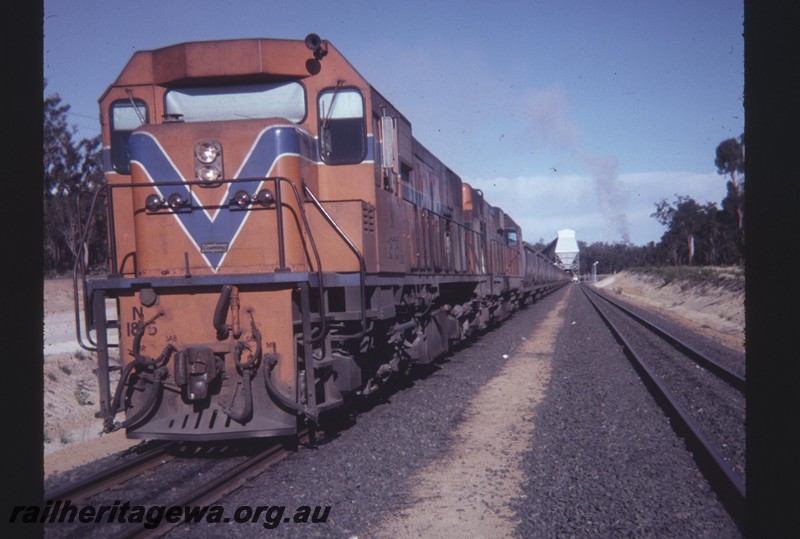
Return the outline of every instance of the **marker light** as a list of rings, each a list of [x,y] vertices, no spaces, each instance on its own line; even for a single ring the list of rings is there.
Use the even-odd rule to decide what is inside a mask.
[[[251,196],[245,191],[241,190],[237,191],[231,200],[232,203],[238,206],[243,209],[249,205],[251,201]]]
[[[168,198],[168,204],[170,208],[176,211],[181,209],[188,204],[188,200],[184,196],[179,193],[172,193]]]
[[[145,205],[146,209],[151,212],[156,212],[162,208],[165,204],[163,199],[159,195],[155,194],[151,194],[146,198]]]
[[[270,206],[275,203],[275,199],[273,193],[268,189],[263,189],[256,194],[255,201],[259,204],[266,207]]]

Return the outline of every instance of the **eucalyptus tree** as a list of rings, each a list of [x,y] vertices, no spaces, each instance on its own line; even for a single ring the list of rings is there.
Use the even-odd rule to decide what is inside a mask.
[[[90,215],[89,208],[94,192],[103,185],[101,142],[99,136],[89,139],[76,140],[76,129],[68,124],[67,117],[70,106],[63,103],[57,93],[44,97],[43,106],[43,181],[44,257],[45,271],[60,273],[71,268],[80,249],[81,231],[87,221],[93,231],[87,240],[91,243],[92,261],[104,260],[105,234],[101,230],[104,218],[99,204],[94,214]],[[88,244],[85,250],[86,262],[90,261],[88,254],[90,250]]]
[[[743,132],[738,138],[731,138],[723,141],[716,147],[716,157],[714,162],[717,168],[718,173],[728,177],[726,196],[722,202],[722,208],[720,216],[720,220],[724,228],[723,233],[726,244],[734,243],[738,252],[737,261],[741,263],[744,258],[744,209],[745,187],[744,183],[745,163],[745,136]],[[729,229],[733,227],[733,232]]]

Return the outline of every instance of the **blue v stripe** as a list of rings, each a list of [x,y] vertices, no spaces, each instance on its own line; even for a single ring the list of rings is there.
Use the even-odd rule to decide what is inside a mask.
[[[248,157],[235,178],[257,178],[251,181],[236,184],[236,190],[242,189],[251,194],[257,191],[263,179],[267,176],[279,157],[283,155],[301,155],[316,163],[315,149],[316,145],[311,138],[292,127],[273,127],[262,132]],[[133,133],[130,138],[130,150],[131,160],[139,163],[150,177],[156,189],[163,198],[177,192],[191,200],[191,192],[188,186],[166,186],[162,184],[185,180],[153,137],[147,133]],[[213,221],[205,211],[174,212],[174,214],[199,250],[203,244],[220,243],[230,245],[241,228],[249,212],[220,208]],[[201,254],[215,272],[225,257],[225,252],[207,252]]]

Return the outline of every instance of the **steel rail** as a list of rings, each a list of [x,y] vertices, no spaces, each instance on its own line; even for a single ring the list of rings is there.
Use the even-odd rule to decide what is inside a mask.
[[[615,336],[629,352],[628,356],[636,368],[644,377],[649,388],[656,392],[657,401],[664,407],[669,415],[683,426],[683,430],[688,436],[688,440],[696,448],[695,457],[705,464],[701,469],[712,485],[717,485],[716,490],[724,504],[728,506],[733,517],[738,520],[744,514],[746,493],[744,482],[730,467],[713,444],[708,439],[694,420],[683,408],[655,373],[646,364],[630,343],[586,291],[582,285],[582,288],[586,297]]]
[[[209,505],[218,500],[223,496],[242,486],[249,480],[290,455],[294,451],[284,447],[281,443],[275,443],[257,454],[252,456],[218,476],[201,487],[178,499],[162,505],[168,505],[172,507],[183,507]],[[158,537],[167,533],[171,528],[188,523],[182,520],[172,523],[161,520],[158,526],[151,529],[136,525],[133,529],[124,529],[120,533],[113,535],[113,539],[128,539],[146,537]],[[310,430],[303,430],[297,436],[298,443],[305,442],[313,443],[314,435]]]
[[[613,300],[606,295],[589,287],[583,287],[584,291],[588,290],[612,305],[666,340],[677,349],[690,357],[699,364],[739,391],[744,392],[746,383],[745,377],[742,376],[717,362],[652,322],[645,319],[632,311],[623,305]]]
[[[151,464],[154,460],[168,456],[167,451],[174,443],[156,443],[144,452],[136,457],[125,462],[114,465],[103,470],[85,477],[75,482],[51,489],[45,492],[44,500],[49,501],[62,499],[83,500],[114,485],[119,484],[133,477],[140,475],[141,469]]]

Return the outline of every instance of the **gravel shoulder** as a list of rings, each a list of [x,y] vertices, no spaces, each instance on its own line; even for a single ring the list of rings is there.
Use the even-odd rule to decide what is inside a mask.
[[[568,296],[563,294],[543,322],[535,327],[499,373],[468,402],[461,421],[452,432],[453,448],[446,457],[419,469],[407,480],[411,487],[411,503],[401,511],[393,514],[374,531],[376,537],[420,537],[459,538],[468,530],[473,537],[494,537],[511,536],[516,521],[511,502],[523,496],[522,486],[525,478],[522,472],[523,455],[528,452],[535,423],[532,419],[549,383],[555,340],[564,322],[564,313]]]

